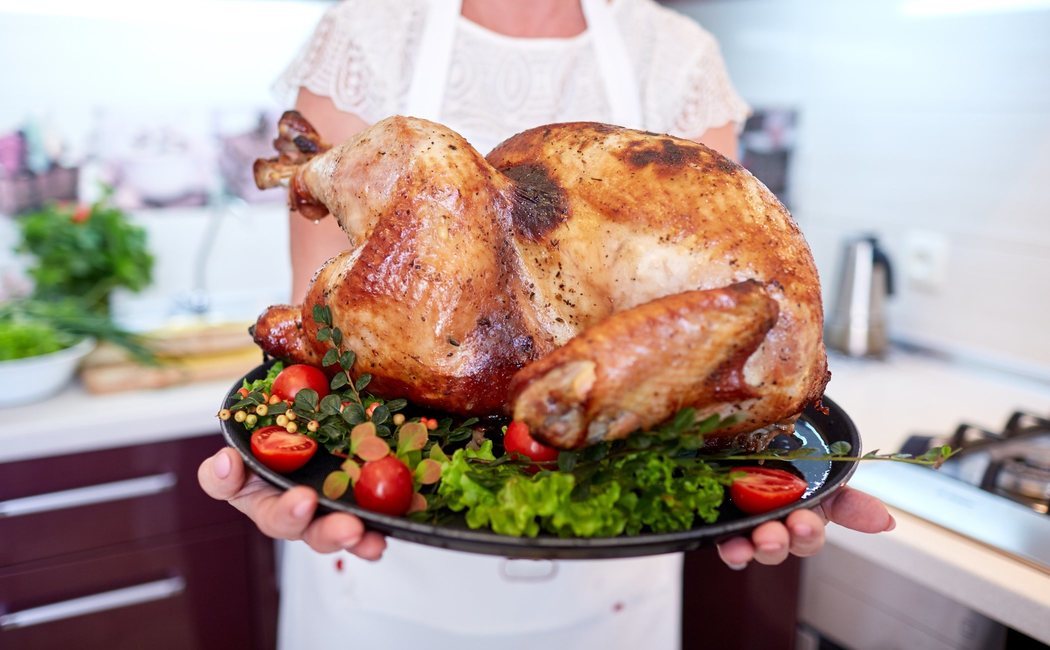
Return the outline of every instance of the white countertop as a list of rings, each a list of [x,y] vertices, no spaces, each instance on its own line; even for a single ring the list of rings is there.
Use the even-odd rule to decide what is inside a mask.
[[[47,401],[15,407],[0,408],[0,462],[14,461],[205,435],[209,433],[219,434],[217,414],[224,396],[237,378],[231,376],[228,380],[190,384],[164,389],[123,392],[104,395],[91,395],[76,383]]]
[[[829,362],[833,376],[826,394],[840,405],[857,424],[866,452],[877,448],[887,452],[896,451],[910,434],[949,435],[963,422],[994,431],[1001,430],[1012,412],[1019,410],[1050,417],[1050,384],[949,363],[911,354],[896,353],[884,363],[835,357]],[[899,573],[932,590],[1045,643],[1050,643],[1050,575],[983,545],[892,507],[898,525],[892,532],[869,536],[836,526],[828,527],[828,542],[887,569]],[[861,464],[852,482],[878,497],[881,486],[874,467]]]
[[[910,354],[896,353],[883,362],[831,358],[832,381],[826,394],[846,410],[858,425],[865,450],[896,451],[909,434],[948,434],[963,421],[990,429],[1001,429],[1012,412],[1019,409],[1050,416],[1050,385]],[[218,431],[216,414],[223,396],[235,379],[203,383],[167,389],[91,396],[76,384],[47,402],[0,410],[0,462],[189,437]],[[1040,640],[1050,643],[1050,576],[1016,560],[894,508],[898,526],[891,534],[863,535],[838,527],[828,528],[829,542],[890,570],[902,572],[923,585]],[[864,480],[865,468],[858,468],[857,480],[877,496],[879,483]]]

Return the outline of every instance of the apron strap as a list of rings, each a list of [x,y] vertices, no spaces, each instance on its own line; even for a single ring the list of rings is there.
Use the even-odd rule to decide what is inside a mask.
[[[613,123],[619,126],[639,129],[645,126],[642,119],[641,98],[634,74],[634,68],[628,55],[625,43],[606,0],[582,0],[581,5],[594,46],[599,70],[610,106]]]
[[[405,114],[435,121],[440,121],[451,61],[457,22],[461,13],[462,0],[428,0],[415,66],[404,109]],[[582,0],[581,6],[594,47],[599,71],[609,104],[613,123],[632,128],[644,128],[639,91],[624,41],[606,0]]]
[[[411,82],[407,95],[404,114],[434,121],[440,121],[440,114],[444,99],[456,30],[456,24],[461,12],[462,0],[429,0],[426,7],[423,27]]]

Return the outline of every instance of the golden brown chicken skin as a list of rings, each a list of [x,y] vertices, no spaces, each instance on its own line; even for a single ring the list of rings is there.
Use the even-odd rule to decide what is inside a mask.
[[[277,306],[259,317],[255,338],[269,354],[317,364],[328,344],[317,342],[312,305],[328,305],[348,347],[358,352],[355,372],[373,374],[372,390],[445,411],[466,414],[509,413],[526,422],[537,438],[565,449],[624,436],[636,428],[653,425],[690,405],[700,415],[737,415],[734,425],[710,437],[720,444],[740,443],[736,435],[794,421],[806,404],[819,400],[827,381],[819,282],[808,246],[788,212],[752,174],[703,145],[680,139],[592,123],[551,124],[513,136],[484,158],[453,130],[428,121],[403,117],[385,119],[342,145],[327,150],[300,118],[286,118],[278,159],[256,164],[261,187],[287,182],[293,204],[316,216],[330,211],[348,235],[348,250],[328,262],[317,274],[302,309]],[[751,447],[764,445],[762,436],[742,439]]]

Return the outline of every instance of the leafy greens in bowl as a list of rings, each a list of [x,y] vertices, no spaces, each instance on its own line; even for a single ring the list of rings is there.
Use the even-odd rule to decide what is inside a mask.
[[[5,388],[0,394],[0,407],[9,407],[42,400],[60,390],[70,382],[80,361],[94,348],[95,342],[93,338],[83,338],[72,345],[33,356],[0,361],[0,382]],[[4,325],[0,325],[1,332]]]

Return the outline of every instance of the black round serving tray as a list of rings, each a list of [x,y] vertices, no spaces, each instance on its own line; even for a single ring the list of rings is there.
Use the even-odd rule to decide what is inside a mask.
[[[691,550],[737,535],[745,535],[761,523],[786,517],[792,510],[814,507],[846,483],[856,469],[856,461],[794,460],[773,462],[791,466],[807,480],[809,487],[802,499],[790,505],[759,515],[748,515],[738,510],[728,500],[721,506],[719,520],[710,524],[700,522],[690,530],[668,533],[649,533],[593,538],[566,538],[542,534],[532,538],[501,535],[488,530],[472,530],[462,522],[445,525],[422,523],[403,517],[385,515],[365,510],[346,500],[333,500],[320,495],[319,514],[328,511],[346,512],[362,519],[368,528],[403,540],[453,550],[518,558],[549,559],[589,559],[633,557]],[[773,446],[813,448],[825,453],[831,444],[842,441],[849,443],[855,453],[860,451],[860,437],[848,415],[826,396],[823,401],[826,412],[808,407],[798,421],[794,436],[779,436]],[[223,435],[229,445],[238,451],[252,471],[282,490],[303,484],[319,491],[326,476],[342,464],[342,459],[320,451],[307,465],[293,473],[281,475],[263,466],[250,452],[250,433],[240,424],[231,419],[220,422]],[[264,377],[272,361],[256,367],[243,378],[250,381]],[[224,399],[223,408],[240,399],[235,392],[243,385],[238,379]]]

